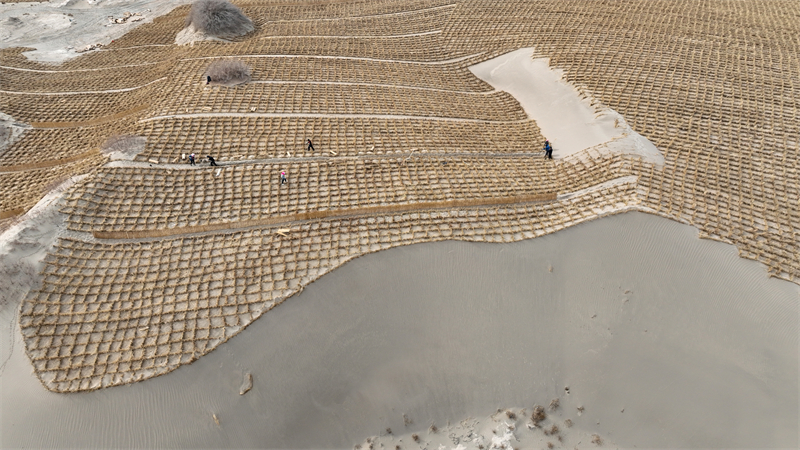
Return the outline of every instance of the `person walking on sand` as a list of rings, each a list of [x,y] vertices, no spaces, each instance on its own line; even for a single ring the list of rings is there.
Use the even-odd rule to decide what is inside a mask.
[[[311,140],[309,139],[307,139],[307,150],[310,151],[314,151],[314,148]]]
[[[195,154],[193,153],[192,152],[189,156],[189,161],[190,165],[194,166],[195,164]]]
[[[287,183],[288,183],[287,177],[286,176],[285,171],[281,171],[280,176],[280,183],[281,185]]]
[[[217,165],[214,158],[212,156],[208,155],[207,156],[206,158],[209,160],[210,164],[210,166],[217,166]]]
[[[545,142],[544,148],[545,154],[545,159],[552,159],[552,152],[553,150],[551,145],[547,139]]]

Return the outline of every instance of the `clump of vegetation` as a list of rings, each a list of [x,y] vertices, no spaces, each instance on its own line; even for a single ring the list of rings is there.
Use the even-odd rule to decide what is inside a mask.
[[[516,415],[513,411],[509,410],[508,409],[505,413],[507,417],[511,420],[516,420],[517,416]]]
[[[536,405],[533,409],[531,419],[533,423],[537,425],[542,421],[546,419],[546,415],[544,407],[540,406],[541,405]]]
[[[243,13],[241,9],[225,0],[198,0],[193,3],[190,11],[186,19],[186,26],[193,25],[196,30],[200,31],[213,36],[225,38],[240,36],[248,33],[254,30],[253,22]]]
[[[549,405],[549,409],[550,411],[554,411],[559,408],[560,403],[558,398],[556,398],[552,400]]]
[[[596,445],[602,445],[602,440],[600,436],[596,434],[594,434],[593,433],[591,442]]]
[[[420,438],[419,438],[418,434],[415,433],[411,435],[413,441],[418,443],[420,442]]]
[[[573,423],[571,419],[566,419],[565,422],[564,421],[566,427],[569,428],[571,427]]]
[[[246,64],[239,60],[233,59],[223,59],[212,62],[206,70],[204,77],[214,83],[227,84],[238,84],[246,82],[250,80],[251,70]]]

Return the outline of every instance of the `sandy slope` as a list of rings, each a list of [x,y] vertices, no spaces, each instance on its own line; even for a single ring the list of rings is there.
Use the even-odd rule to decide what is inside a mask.
[[[696,239],[696,229],[645,214],[627,214],[584,224],[554,235],[510,245],[445,242],[400,248],[363,257],[326,276],[213,353],[167,376],[126,387],[72,395],[56,395],[41,388],[22,349],[15,316],[19,300],[35,278],[30,277],[61,226],[52,196],[29,214],[30,220],[2,235],[2,263],[20,262],[19,286],[6,286],[1,312],[0,429],[3,447],[142,446],[350,447],[391,427],[394,432],[378,439],[387,448],[414,448],[410,434],[417,433],[428,448],[468,446],[468,433],[488,435],[502,423],[491,416],[498,408],[527,408],[561,398],[558,420],[573,419],[574,427],[560,433],[567,444],[587,446],[586,437],[598,433],[608,445],[651,447],[798,447],[798,285],[767,278],[760,264],[739,259],[734,247]],[[608,151],[629,151],[657,161],[659,156],[608,109],[597,118],[585,100],[542,60],[530,59],[531,49],[522,49],[476,67],[474,73],[515,96],[556,146],[555,157],[607,142]],[[3,47],[34,46],[29,58],[57,62],[76,55],[74,49],[119,37],[134,25],[110,25],[106,17],[144,11],[148,20],[184,2],[72,0],[64,2],[0,5],[0,39]],[[521,419],[508,441],[539,446],[550,440]],[[238,391],[245,371],[254,374],[254,389],[242,397]],[[442,430],[432,435],[427,430],[433,422]]]
[[[558,159],[591,147],[605,145],[606,150],[622,153],[636,154],[655,164],[663,165],[664,159],[660,151],[648,140],[631,129],[621,114],[601,105],[591,107],[592,99],[581,95],[575,87],[562,79],[563,71],[549,67],[549,60],[545,58],[532,59],[534,48],[523,48],[469,67],[473,73],[496,88],[508,92],[517,99],[530,118],[534,119],[545,137],[551,141],[554,149],[553,156]]]
[[[87,46],[99,43],[105,45],[143,23],[152,22],[153,18],[163,15],[180,5],[190,3],[192,0],[173,0],[169,1],[147,0],[55,0],[50,2],[34,3],[10,3],[0,5],[0,48],[19,47],[33,47],[37,50],[24,53],[29,58],[37,61],[58,63],[81,54],[75,51],[80,50]],[[141,21],[119,24],[110,22],[109,17],[120,18],[125,12],[138,13],[145,18]]]
[[[501,424],[489,418],[498,408],[528,409],[560,397],[561,410],[549,424],[559,424],[565,444],[594,447],[585,440],[596,433],[610,446],[673,448],[730,447],[798,447],[798,285],[768,278],[759,264],[739,258],[734,246],[698,239],[696,229],[647,214],[631,213],[583,224],[556,234],[514,244],[435,243],[397,248],[359,258],[321,279],[209,355],[166,376],[133,385],[87,393],[60,395],[45,391],[30,372],[30,364],[18,346],[0,378],[3,409],[2,430],[4,447],[132,446],[349,448],[390,428],[394,433],[379,440],[391,449],[403,438],[402,448],[412,448],[410,434],[418,433],[429,449],[458,447],[449,438],[487,431]],[[515,436],[521,449],[543,444],[553,439],[525,426],[528,420],[520,418]],[[241,397],[239,391],[245,371],[253,374],[254,389]],[[455,425],[471,416],[479,423],[470,428]],[[9,334],[10,314],[4,313],[2,335]],[[427,433],[431,423],[443,430],[434,436]],[[561,425],[568,417],[575,423],[570,430]]]

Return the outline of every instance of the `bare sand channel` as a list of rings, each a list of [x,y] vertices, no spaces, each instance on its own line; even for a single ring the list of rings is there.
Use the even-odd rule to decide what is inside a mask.
[[[594,447],[585,437],[600,434],[605,445],[628,447],[798,447],[798,307],[800,288],[792,283],[768,278],[761,264],[739,258],[733,246],[697,238],[697,229],[645,213],[627,213],[582,224],[555,234],[512,244],[442,242],[401,247],[364,256],[325,276],[199,361],[149,381],[86,393],[56,394],[42,388],[22,348],[12,305],[2,310],[4,356],[12,333],[16,344],[0,377],[2,393],[2,447],[236,447],[349,448],[392,427],[393,435],[378,438],[385,448],[422,448],[408,439],[409,433],[420,433],[428,448],[439,448],[427,428],[435,422],[443,440],[455,424],[470,417],[485,420],[499,408],[528,408],[560,398],[560,420],[571,419],[574,427],[563,431],[564,446]],[[543,444],[542,437],[518,430],[520,449]],[[253,390],[239,396],[244,372],[253,373]],[[477,448],[474,442],[461,441],[462,448]]]

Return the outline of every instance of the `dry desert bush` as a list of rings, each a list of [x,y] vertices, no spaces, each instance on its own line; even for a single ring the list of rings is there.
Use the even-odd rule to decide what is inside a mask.
[[[193,25],[195,29],[203,32],[209,35],[220,37],[232,37],[244,35],[254,30],[253,22],[243,13],[241,9],[225,0],[198,0],[193,3],[188,16],[186,18],[186,26]]]
[[[215,60],[206,70],[204,77],[210,77],[211,82],[225,84],[237,84],[246,82],[250,80],[251,69],[246,64],[239,60],[229,59]]]
[[[539,405],[535,405],[532,414],[531,419],[534,424],[537,424],[546,419],[546,415],[544,407],[543,407]]]

